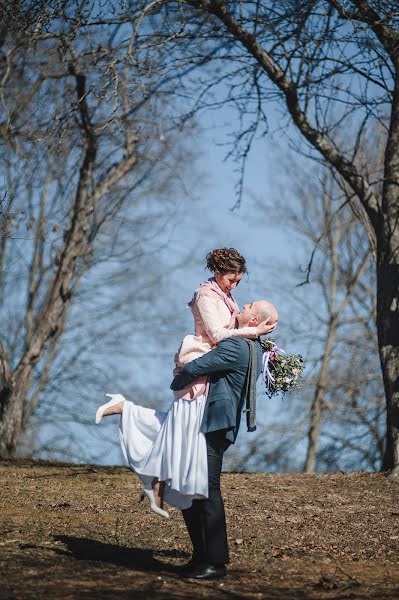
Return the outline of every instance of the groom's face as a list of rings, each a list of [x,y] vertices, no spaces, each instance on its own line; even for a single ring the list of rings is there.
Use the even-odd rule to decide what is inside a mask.
[[[255,320],[258,325],[258,321],[254,314],[254,303],[249,304],[244,304],[243,309],[237,317],[238,324],[239,328],[246,327],[251,325],[255,325]]]

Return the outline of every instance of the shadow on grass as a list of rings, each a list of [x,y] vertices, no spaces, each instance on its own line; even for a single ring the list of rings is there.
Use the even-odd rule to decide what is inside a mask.
[[[132,548],[106,543],[91,539],[60,535],[53,538],[61,542],[68,550],[57,549],[56,553],[75,558],[76,560],[80,560],[107,563],[135,570],[147,572],[160,572],[179,573],[182,567],[168,564],[154,558],[154,553],[166,558],[168,557],[189,559],[190,555],[188,553],[175,550],[164,550],[156,551],[152,549]]]
[[[309,600],[309,596],[299,589],[288,590],[269,583],[263,584],[248,573],[237,571],[231,568],[226,582],[214,581],[201,582],[181,579],[182,567],[168,564],[154,558],[154,553],[163,557],[183,558],[187,560],[190,556],[185,552],[136,548],[129,548],[85,538],[61,535],[53,537],[64,545],[65,549],[59,549],[53,550],[59,555],[79,561],[85,561],[89,567],[93,568],[93,562],[106,563],[147,574],[162,574],[162,577],[136,581],[134,589],[129,580],[129,588],[125,589],[123,581],[119,580],[113,583],[111,588],[105,586],[103,581],[97,591],[101,596],[93,594],[93,590],[79,588],[79,598],[91,599],[100,597],[106,599],[117,599],[156,600],[204,600],[208,597],[218,600],[251,600],[255,597],[261,597],[265,600]],[[163,580],[166,574],[173,576],[173,589],[163,589]],[[76,565],[75,570],[78,581],[80,568]],[[328,600],[339,600],[335,597]],[[118,573],[119,579],[122,573]]]

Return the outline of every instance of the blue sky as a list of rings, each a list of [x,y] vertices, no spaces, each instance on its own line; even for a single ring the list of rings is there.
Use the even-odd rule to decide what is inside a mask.
[[[290,280],[291,289],[284,290],[284,274],[279,266],[282,262],[288,269],[306,264],[308,258],[303,246],[276,218],[271,207],[277,204],[290,183],[281,165],[281,158],[288,149],[287,138],[276,132],[254,142],[247,166],[244,193],[240,207],[232,209],[236,203],[237,165],[232,160],[224,161],[228,149],[224,144],[234,113],[230,110],[203,113],[200,117],[199,132],[194,140],[198,156],[193,165],[194,175],[187,169],[186,186],[190,193],[180,198],[177,222],[165,229],[163,240],[154,239],[153,251],[164,265],[165,273],[159,280],[157,291],[159,306],[170,301],[172,293],[176,313],[177,325],[169,329],[159,345],[144,339],[142,332],[126,331],[123,348],[113,348],[100,359],[109,373],[109,389],[93,389],[93,399],[79,407],[81,417],[91,422],[105,392],[126,394],[128,398],[140,401],[143,389],[154,388],[154,399],[146,402],[158,409],[166,409],[173,398],[169,388],[175,352],[184,334],[193,332],[193,320],[186,304],[200,283],[212,274],[204,269],[206,254],[215,247],[235,247],[246,257],[249,272],[234,294],[239,304],[265,297],[275,303],[281,315],[276,338],[278,344],[293,352],[299,352],[300,340],[290,343],[290,319],[295,318],[290,303],[291,292],[296,280]],[[86,448],[93,460],[105,464],[124,464],[118,443],[117,417],[104,420],[100,427],[82,428],[77,424],[65,425],[58,423],[60,439],[67,438],[68,431],[72,431],[79,442],[83,455]],[[267,404],[267,411],[261,403],[259,415],[262,422],[268,422],[281,408],[281,400],[277,398]],[[157,335],[150,322],[148,329],[154,339]],[[178,270],[170,266],[180,261],[184,261]],[[250,440],[245,437],[244,428],[240,435],[244,443]],[[76,402],[80,388],[76,388],[76,399],[70,398],[68,402]],[[138,313],[137,319],[154,318]],[[255,207],[255,199],[265,208]],[[42,439],[46,438],[47,432],[42,430]],[[49,432],[53,435],[55,429],[51,426]],[[128,374],[122,380],[122,373]]]
[[[170,273],[168,277],[160,281],[158,296],[167,300],[173,287],[181,329],[164,340],[161,349],[141,362],[134,349],[142,343],[137,337],[132,339],[132,355],[123,357],[128,363],[134,359],[135,371],[130,397],[135,397],[134,385],[145,385],[150,380],[154,386],[165,386],[165,395],[161,400],[158,394],[154,400],[155,407],[166,409],[172,398],[169,387],[173,357],[181,338],[182,332],[192,333],[192,316],[186,305],[196,287],[211,274],[203,269],[206,253],[215,247],[234,246],[247,258],[249,273],[234,294],[239,304],[259,298],[267,298],[276,304],[280,311],[280,321],[276,338],[285,344],[289,341],[288,312],[290,292],[285,298],[281,298],[281,276],[277,282],[274,264],[284,262],[288,265],[293,261],[299,264],[302,259],[306,263],[306,255],[303,249],[274,217],[259,213],[259,209],[254,207],[253,196],[272,205],[278,201],[281,188],[288,184],[280,181],[281,171],[278,164],[280,153],[284,151],[284,145],[276,151],[277,144],[272,135],[256,142],[248,162],[245,193],[240,207],[232,210],[236,200],[235,188],[237,181],[236,164],[224,160],[227,149],[219,144],[223,139],[223,133],[206,114],[198,145],[199,159],[198,169],[199,175],[197,183],[190,191],[190,200],[183,199],[179,222],[167,235],[167,243],[160,252],[166,265],[177,257],[190,254],[188,265]],[[117,440],[117,416],[101,424],[100,440]],[[260,406],[259,415],[263,422],[271,419],[281,407],[281,400],[277,398],[269,402],[267,412]],[[106,464],[124,463],[117,444],[112,445],[106,457],[100,460]],[[243,427],[240,436],[244,444],[247,439]],[[120,390],[116,381],[113,389],[104,391],[116,392]],[[298,351],[298,339],[289,350]],[[93,444],[99,443],[96,432]]]

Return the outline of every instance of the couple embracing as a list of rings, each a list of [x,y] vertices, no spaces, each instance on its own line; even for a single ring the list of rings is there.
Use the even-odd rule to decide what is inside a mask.
[[[164,502],[181,509],[193,547],[192,557],[184,571],[184,576],[197,579],[224,578],[229,557],[224,507],[220,486],[223,456],[228,447],[236,441],[242,413],[246,411],[248,431],[255,430],[255,395],[256,380],[262,369],[262,350],[259,337],[274,331],[278,318],[277,311],[271,303],[261,300],[246,304],[241,312],[231,293],[237,286],[246,271],[245,258],[232,248],[218,248],[207,254],[207,267],[215,275],[197,289],[189,305],[194,316],[195,334],[185,337],[175,357],[175,375],[171,385],[175,395],[170,408],[166,413],[136,405],[119,394],[110,394],[111,400],[97,410],[96,424],[106,415],[121,414],[119,433],[122,451],[128,464],[143,481],[145,493],[153,511],[163,517],[168,518],[169,514],[164,507]]]

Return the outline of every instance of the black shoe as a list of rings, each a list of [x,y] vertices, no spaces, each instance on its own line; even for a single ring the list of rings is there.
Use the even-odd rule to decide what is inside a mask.
[[[186,572],[183,576],[186,578],[201,579],[208,579],[221,578],[225,577],[227,573],[226,568],[224,564],[215,565],[205,564],[207,563],[198,565],[191,570]]]
[[[178,568],[182,575],[183,575],[187,572],[191,572],[194,568],[201,564],[204,564],[204,559],[197,558],[193,555],[190,560],[186,563],[178,567]]]

